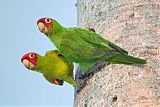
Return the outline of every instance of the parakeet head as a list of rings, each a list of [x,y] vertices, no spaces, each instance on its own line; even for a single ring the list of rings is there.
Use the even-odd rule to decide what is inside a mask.
[[[26,54],[21,58],[21,62],[25,65],[24,66],[30,70],[34,70],[36,67],[38,56],[39,55],[33,52],[31,52]]]
[[[54,33],[58,31],[57,30],[61,27],[60,25],[57,21],[50,18],[42,18],[38,20],[37,23],[39,30],[43,33],[47,35],[50,33]]]

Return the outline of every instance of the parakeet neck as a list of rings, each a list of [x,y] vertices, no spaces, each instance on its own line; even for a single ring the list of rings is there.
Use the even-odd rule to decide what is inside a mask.
[[[37,63],[35,71],[41,73],[45,72],[44,71],[44,65],[45,67],[44,57],[43,57],[39,55],[38,56]]]
[[[64,27],[60,25],[57,21],[55,21],[51,24],[53,25],[51,33],[49,33],[49,37],[51,35],[55,35],[63,32],[64,31]]]
[[[56,47],[59,48],[59,47],[61,40],[62,37],[64,33],[66,28],[62,26],[58,23],[55,23],[54,22],[52,31],[49,35],[48,33],[48,37],[51,41],[52,42],[53,42]]]

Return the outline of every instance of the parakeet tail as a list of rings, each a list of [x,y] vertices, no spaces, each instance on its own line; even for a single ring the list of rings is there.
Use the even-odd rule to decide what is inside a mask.
[[[114,64],[146,64],[147,63],[146,60],[133,57],[128,55],[121,54],[119,55],[118,55],[114,57],[113,57],[106,61],[113,63]]]

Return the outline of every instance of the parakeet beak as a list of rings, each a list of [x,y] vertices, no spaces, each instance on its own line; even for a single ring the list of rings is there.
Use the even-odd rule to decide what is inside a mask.
[[[49,27],[47,27],[41,22],[40,22],[37,24],[40,31],[41,32],[47,34],[49,31]]]
[[[24,60],[21,60],[24,65],[27,69],[32,70],[35,68],[35,65],[30,62],[26,59],[22,59]]]

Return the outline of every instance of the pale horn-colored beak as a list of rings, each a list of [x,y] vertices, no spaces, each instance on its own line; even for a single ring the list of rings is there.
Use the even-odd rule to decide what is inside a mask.
[[[37,24],[40,31],[41,32],[46,34],[46,32],[47,34],[49,30],[48,29],[42,22],[40,22]]]
[[[25,59],[22,61],[24,65],[27,69],[32,70],[35,68],[35,65],[30,62],[26,59]]]

